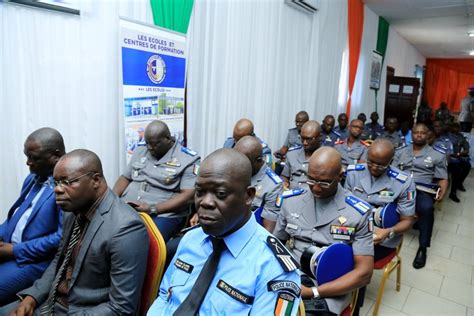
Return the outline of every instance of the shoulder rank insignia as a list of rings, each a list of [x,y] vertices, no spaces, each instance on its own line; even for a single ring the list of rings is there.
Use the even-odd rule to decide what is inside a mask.
[[[341,134],[333,129],[331,132],[336,135],[336,136],[341,137]]]
[[[444,155],[446,154],[446,150],[445,150],[439,146],[438,145],[434,145],[436,146],[433,146],[433,149],[438,152]]]
[[[266,169],[266,173],[271,179],[275,184],[279,184],[283,182],[281,178],[275,173],[273,171],[271,168],[267,167]]]
[[[186,147],[181,147],[181,151],[189,155],[194,157],[194,156],[198,155],[196,154],[198,153]]]
[[[287,272],[293,271],[299,268],[299,265],[295,258],[291,254],[288,250],[276,237],[272,236],[268,236],[266,241],[268,245],[284,270]]]
[[[296,188],[294,189],[286,190],[281,193],[277,198],[276,202],[276,206],[279,207],[281,206],[284,199],[287,198],[300,195],[305,192],[305,190],[301,188]]]
[[[345,170],[349,172],[350,171],[360,171],[365,170],[365,166],[362,164],[351,164],[353,165],[348,165],[347,169]]]
[[[368,211],[371,209],[371,205],[364,201],[354,196],[347,196],[345,199],[346,203],[350,205],[357,211],[362,215],[363,215]]]
[[[404,144],[396,148],[394,149],[396,150],[400,150],[407,147],[408,145],[409,144]]]
[[[389,167],[388,174],[389,176],[398,180],[399,182],[404,183],[405,183],[408,178],[408,176],[402,173],[397,172],[394,170],[390,168]]]
[[[343,144],[346,142],[344,140],[338,140],[334,143],[336,144],[334,145]]]
[[[369,142],[362,140],[360,140],[360,143],[365,146],[368,147],[370,147],[371,144]]]
[[[302,148],[302,146],[300,145],[296,145],[294,146],[289,148],[288,151],[292,151],[297,150]]]

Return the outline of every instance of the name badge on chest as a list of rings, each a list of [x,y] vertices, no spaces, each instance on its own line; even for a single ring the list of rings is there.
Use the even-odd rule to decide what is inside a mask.
[[[349,240],[353,240],[355,233],[355,227],[342,226],[336,225],[331,225],[330,228],[330,232],[334,240],[343,240],[347,241]]]

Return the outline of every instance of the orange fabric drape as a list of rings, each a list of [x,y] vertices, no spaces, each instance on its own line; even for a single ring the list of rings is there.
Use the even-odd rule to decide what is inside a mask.
[[[474,59],[427,59],[426,66],[425,84],[424,91],[424,97],[433,110],[438,109],[441,102],[446,102],[451,112],[459,112],[461,99],[467,95],[467,90],[469,86],[474,86]]]
[[[349,95],[348,100],[346,106],[346,113],[348,117],[350,117],[351,103],[351,96],[356,76],[359,59],[360,54],[363,30],[364,18],[364,3],[360,0],[348,0],[348,32],[349,54]]]

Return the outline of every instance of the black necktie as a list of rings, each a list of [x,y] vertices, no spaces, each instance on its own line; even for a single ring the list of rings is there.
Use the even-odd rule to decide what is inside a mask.
[[[226,248],[224,240],[210,237],[213,245],[213,251],[205,263],[195,283],[187,297],[174,313],[173,316],[187,316],[196,315],[206,295],[208,289],[217,269],[222,251]]]

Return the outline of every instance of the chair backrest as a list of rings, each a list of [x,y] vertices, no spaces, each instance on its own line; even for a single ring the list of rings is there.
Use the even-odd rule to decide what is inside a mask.
[[[147,268],[144,283],[142,289],[139,315],[146,315],[149,308],[156,298],[163,273],[166,259],[166,245],[162,236],[151,218],[148,214],[139,211],[139,214],[146,225],[149,239],[149,249],[147,263]]]
[[[306,316],[304,304],[303,299],[300,300],[300,305],[298,307],[297,316]]]

